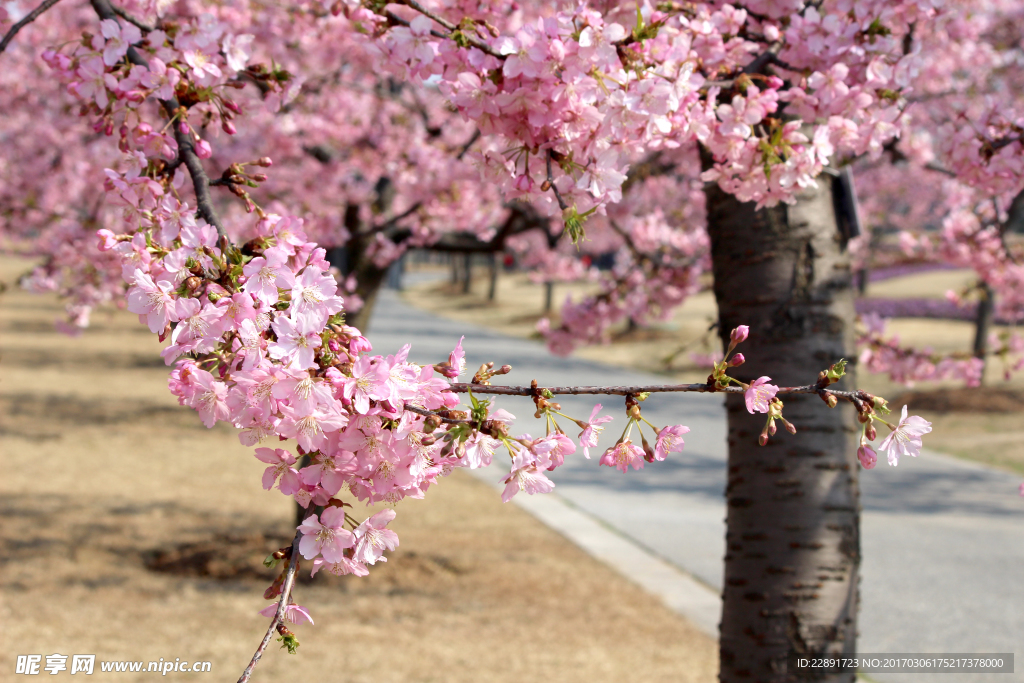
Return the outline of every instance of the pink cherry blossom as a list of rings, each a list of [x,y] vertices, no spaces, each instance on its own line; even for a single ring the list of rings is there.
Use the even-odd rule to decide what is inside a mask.
[[[141,41],[142,37],[141,31],[135,26],[131,24],[119,25],[117,21],[112,19],[107,19],[100,22],[102,36],[106,39],[103,51],[103,62],[108,66],[112,66],[125,56],[130,45]]]
[[[895,429],[881,443],[879,449],[886,452],[890,466],[897,466],[900,455],[908,455],[916,457],[920,454],[923,445],[921,437],[932,431],[931,423],[918,416],[908,416],[908,407],[904,405],[902,411],[901,419]]]
[[[147,274],[136,268],[133,280],[134,284],[128,291],[128,311],[139,314],[140,321],[147,323],[151,332],[156,333],[162,332],[167,326],[169,322],[176,322],[179,318],[173,295],[174,284],[163,280],[155,281]]]
[[[362,356],[352,366],[352,376],[343,379],[343,393],[344,397],[353,401],[356,411],[363,414],[367,413],[370,408],[369,404],[370,400],[386,400],[390,393],[387,386],[388,372],[386,367],[380,363],[373,363],[370,358]]]
[[[658,432],[658,436],[655,448],[655,460],[662,461],[667,457],[668,453],[675,452],[681,452],[684,446],[684,442],[682,436],[690,431],[689,427],[678,425],[673,425],[665,427]]]
[[[196,390],[188,404],[196,409],[206,427],[211,428],[219,420],[227,420],[231,414],[227,402],[228,388],[225,382],[216,380],[209,372],[195,368],[191,372],[191,380]]]
[[[339,561],[334,563],[328,562],[321,557],[317,557],[313,562],[313,567],[311,571],[311,576],[314,576],[321,568],[326,569],[329,573],[339,576],[351,574],[357,576],[365,576],[369,574],[369,570],[365,565],[350,558],[344,557]]]
[[[262,482],[264,490],[271,490],[277,483],[282,493],[286,495],[291,495],[299,489],[299,481],[298,472],[292,467],[296,462],[295,458],[287,451],[283,449],[257,448],[254,453],[256,458],[270,465],[264,472]]]
[[[744,393],[744,397],[747,409],[752,414],[755,412],[764,413],[768,413],[769,409],[769,404],[778,392],[779,387],[768,383],[771,377],[763,376],[750,383]]]
[[[278,428],[280,435],[289,438],[295,438],[304,450],[311,451],[321,448],[326,444],[328,434],[343,428],[347,422],[347,417],[330,406],[326,408],[318,407],[314,412],[307,414],[301,414],[289,406],[280,406],[282,419]]]
[[[344,528],[345,516],[343,508],[339,507],[329,507],[323,511],[319,517],[315,514],[306,518],[298,528],[304,534],[299,544],[299,551],[305,559],[312,559],[321,554],[326,562],[337,562],[341,561],[345,549],[353,547],[356,543],[356,535]]]
[[[464,461],[469,468],[474,469],[490,466],[495,450],[501,443],[497,440],[480,432],[474,432],[466,441],[464,445],[465,449]]]
[[[631,465],[636,470],[643,469],[645,461],[643,449],[631,443],[631,440],[626,439],[607,449],[600,459],[600,464],[616,468],[625,473]]]
[[[382,557],[384,550],[394,550],[399,544],[399,539],[395,532],[386,528],[387,524],[395,518],[396,514],[394,510],[387,509],[375,514],[360,524],[354,531],[357,540],[354,551],[353,559],[364,564],[374,564],[379,560],[384,562],[387,558]]]
[[[503,501],[507,503],[521,490],[531,495],[538,493],[550,493],[556,485],[544,473],[542,468],[539,468],[534,455],[528,451],[524,450],[514,457],[511,473],[502,480],[506,485],[501,496]]]
[[[308,267],[292,282],[291,291],[291,304],[290,311],[294,314],[304,314],[319,326],[323,326],[329,316],[342,310],[343,302],[342,298],[335,295],[337,285],[334,278],[312,267]]]
[[[564,457],[576,451],[576,445],[564,434],[556,432],[547,436],[534,440],[530,447],[530,451],[535,455],[539,466],[546,464],[545,469],[551,471],[564,464]]]
[[[275,317],[272,326],[277,336],[277,341],[268,345],[268,354],[273,358],[281,360],[290,368],[301,370],[313,367],[316,350],[320,348],[322,341],[319,334],[320,327],[310,315],[303,313],[296,313],[291,316],[280,314]]]
[[[285,608],[284,617],[284,621],[294,624],[300,624],[307,623],[314,625],[313,619],[307,609],[295,603],[291,603]],[[273,617],[277,614],[278,607],[278,603],[274,603],[259,611],[259,614],[266,617]]]
[[[604,429],[601,425],[612,420],[612,416],[605,416],[597,417],[598,412],[602,409],[602,404],[596,404],[589,418],[585,423],[581,424],[583,431],[579,434],[578,438],[583,449],[585,458],[590,459],[589,449],[597,446],[600,434]]]
[[[243,274],[248,278],[241,291],[251,294],[266,304],[272,305],[278,301],[279,295],[279,287],[290,286],[292,278],[287,275],[288,271],[286,265],[288,257],[282,250],[271,249],[266,252],[264,257],[255,257],[243,267]]]
[[[201,50],[188,50],[184,54],[184,60],[191,68],[191,75],[198,81],[202,83],[212,77],[217,77],[221,76],[221,71],[212,58]]]
[[[456,378],[465,372],[466,366],[465,355],[462,346],[464,335],[449,356],[449,364],[454,374],[451,378]]]

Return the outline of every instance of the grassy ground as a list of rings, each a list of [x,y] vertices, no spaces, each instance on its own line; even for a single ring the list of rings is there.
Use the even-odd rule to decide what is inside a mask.
[[[131,314],[97,315],[94,326],[77,340],[55,333],[52,323],[62,310],[53,297],[31,295],[10,287],[0,298],[0,586],[0,678],[7,680],[18,654],[96,654],[98,660],[210,660],[214,680],[236,680],[268,623],[256,614],[271,577],[259,563],[270,551],[289,543],[291,508],[280,493],[262,491],[260,477],[263,467],[223,423],[208,431],[191,410],[179,407],[166,388],[167,371],[158,355],[160,345]],[[317,625],[294,628],[303,646],[291,657],[272,644],[253,680],[296,680],[488,682],[714,681],[717,673],[717,645],[648,595],[470,477],[457,472],[430,491],[424,501],[403,501],[394,525],[402,546],[362,580],[321,575],[298,586],[297,600],[311,609]],[[0,257],[0,279],[10,284],[27,263]],[[151,680],[152,674],[101,674],[91,680]]]
[[[1024,474],[1024,379],[1002,382],[1000,365],[991,362],[986,375],[986,389],[964,389],[955,383],[930,383],[909,389],[880,376],[863,373],[857,383],[866,390],[889,398],[898,410],[905,402],[933,424],[934,431],[925,442],[932,449]],[[718,315],[712,292],[705,291],[689,299],[669,320],[653,324],[649,329],[619,330],[608,345],[580,348],[575,356],[660,374],[680,382],[700,382],[707,377],[708,368],[693,364],[689,357],[690,352],[710,352],[712,340],[705,332]],[[482,325],[514,336],[537,337],[535,325],[543,315],[544,287],[531,282],[523,273],[500,276],[495,301],[486,301],[487,282],[482,267],[469,295],[444,279],[407,288],[403,296],[412,304],[449,318]],[[893,320],[889,330],[899,335],[902,343],[939,352],[969,350],[974,331],[970,322],[910,319]],[[867,295],[879,297],[942,297],[948,289],[960,290],[971,281],[970,271],[937,271],[872,283]],[[556,311],[567,295],[578,297],[596,289],[592,283],[572,283],[555,285]],[[664,360],[684,346],[688,347],[668,367]]]

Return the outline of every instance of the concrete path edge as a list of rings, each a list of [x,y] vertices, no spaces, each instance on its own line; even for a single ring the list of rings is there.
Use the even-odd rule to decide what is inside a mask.
[[[513,498],[514,502],[547,526],[565,537],[584,551],[661,600],[668,607],[688,620],[703,633],[717,640],[721,613],[721,599],[715,590],[676,567],[641,545],[617,532],[555,493],[532,495],[521,493]],[[487,469],[470,472],[494,487]]]

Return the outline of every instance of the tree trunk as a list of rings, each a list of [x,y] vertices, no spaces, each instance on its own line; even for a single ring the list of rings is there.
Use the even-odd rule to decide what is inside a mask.
[[[488,300],[492,302],[496,300],[496,295],[498,276],[498,255],[493,252],[489,254],[489,275]]]
[[[822,680],[853,683],[855,673],[829,674],[794,667],[793,658],[817,654],[854,654],[855,648],[859,559],[859,488],[854,436],[856,412],[845,402],[831,410],[815,395],[788,396],[783,415],[798,427],[796,436],[780,429],[764,448],[757,444],[766,416],[748,414],[741,395],[727,396],[728,424],[727,542],[720,637],[720,681],[732,682]],[[750,340],[740,346],[747,362],[733,373],[744,382],[769,374],[774,385],[787,386],[814,383],[818,372],[843,357],[855,362],[853,339],[853,297],[850,261],[836,223],[830,178],[820,176],[817,187],[803,191],[797,204],[756,211],[752,203],[742,203],[713,185],[706,191],[720,334],[727,345],[730,331],[742,323],[750,326]],[[851,387],[855,379],[849,374],[839,388]]]
[[[364,251],[360,251],[352,254],[353,266],[352,272],[355,276],[357,284],[356,292],[363,301],[363,307],[356,312],[346,314],[346,323],[358,329],[365,335],[369,330],[369,321],[379,292],[385,280],[388,271],[374,265],[371,259],[367,258]]]
[[[981,297],[978,303],[973,350],[974,355],[982,361],[981,385],[984,384],[985,367],[987,363],[988,340],[994,317],[995,304],[994,300],[995,294],[989,283],[981,282],[979,286]]]
[[[551,312],[553,308],[554,282],[550,281],[544,282],[545,290],[544,306],[543,311],[546,314]]]
[[[468,294],[471,292],[472,282],[472,266],[473,254],[468,252],[463,255],[462,292],[464,294]]]

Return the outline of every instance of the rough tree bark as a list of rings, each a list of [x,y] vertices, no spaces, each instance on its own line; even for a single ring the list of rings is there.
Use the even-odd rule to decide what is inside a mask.
[[[846,402],[831,410],[815,395],[787,397],[783,414],[798,427],[794,436],[781,429],[764,448],[757,444],[766,416],[748,414],[741,396],[727,396],[728,426],[727,540],[720,639],[721,682],[825,680],[852,683],[853,673],[826,676],[793,667],[791,658],[818,653],[853,654],[855,649],[859,559],[859,487],[854,435],[856,414]],[[750,341],[741,347],[747,362],[734,374],[745,382],[770,373],[773,384],[792,386],[815,381],[818,372],[844,357],[854,362],[852,277],[845,241],[837,228],[830,178],[822,176],[815,187],[802,192],[796,205],[756,211],[752,203],[742,203],[713,185],[706,192],[720,333],[726,345],[730,331],[741,323],[751,326]],[[849,374],[844,389],[854,383]]]
[[[350,204],[346,206],[343,220],[352,237],[345,246],[347,263],[339,266],[345,275],[354,275],[356,280],[356,292],[365,303],[359,311],[346,315],[346,323],[355,327],[364,333],[368,332],[370,319],[378,294],[387,274],[387,268],[379,268],[369,256],[367,252],[372,240],[372,234],[362,233],[359,218],[359,209],[357,205]]]
[[[975,324],[975,334],[972,348],[974,355],[982,361],[982,370],[980,383],[984,385],[984,377],[988,351],[988,338],[994,321],[995,303],[995,292],[987,282],[980,282],[978,286],[980,291],[980,297]]]

